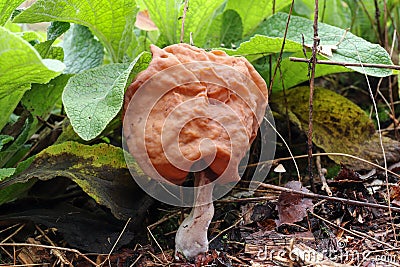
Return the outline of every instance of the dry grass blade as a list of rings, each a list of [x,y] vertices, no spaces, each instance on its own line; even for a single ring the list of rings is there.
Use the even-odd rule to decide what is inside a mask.
[[[114,244],[107,256],[107,258],[99,265],[102,266],[108,261],[109,261],[111,255],[115,248],[117,244],[121,238],[126,229],[129,224],[131,220],[131,218],[129,218],[126,223],[120,234],[117,239],[114,243]]]
[[[100,266],[94,262],[84,254],[79,251],[75,249],[61,247],[38,244],[20,243],[0,243],[0,247],[6,246],[13,247],[17,247],[15,246],[22,247],[38,247],[48,249],[55,249],[75,253],[86,260],[91,264],[94,266]]]

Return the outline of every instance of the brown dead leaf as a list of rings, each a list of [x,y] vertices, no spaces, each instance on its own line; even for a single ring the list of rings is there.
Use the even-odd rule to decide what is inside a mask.
[[[336,181],[361,181],[360,174],[346,167],[345,165],[341,164],[341,169],[337,176],[335,178]]]
[[[305,198],[298,194],[294,194],[285,192],[282,192],[278,199],[277,207],[279,218],[277,221],[277,225],[279,226],[282,224],[292,224],[301,221],[307,214],[307,210],[313,210],[313,204],[311,199]],[[309,190],[303,187],[300,182],[296,181],[289,181],[284,187],[298,191],[309,192]]]
[[[400,185],[394,185],[396,186],[392,186],[390,192],[390,197],[392,204],[399,206],[400,206]]]
[[[139,11],[137,14],[135,25],[138,28],[142,30],[149,31],[158,30],[157,26],[154,23],[150,18],[149,15],[148,10],[142,10],[144,11]]]

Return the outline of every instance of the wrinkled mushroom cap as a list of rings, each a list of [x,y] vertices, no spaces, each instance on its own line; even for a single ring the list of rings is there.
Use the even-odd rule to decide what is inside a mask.
[[[256,136],[258,128],[264,114],[267,103],[267,88],[265,82],[252,66],[245,58],[228,56],[225,52],[215,50],[210,52],[185,44],[176,44],[161,49],[153,45],[151,47],[153,58],[147,69],[141,72],[127,89],[124,102],[124,134],[130,152],[146,174],[153,178],[161,177],[175,184],[181,184],[195,162],[204,161],[219,179],[220,183],[239,181],[238,165]]]

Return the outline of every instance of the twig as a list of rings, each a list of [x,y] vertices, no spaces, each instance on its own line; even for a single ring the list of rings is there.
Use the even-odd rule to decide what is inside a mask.
[[[379,6],[377,0],[374,0],[375,8],[375,18],[377,26],[378,34],[379,34],[378,37],[379,41],[382,46],[384,46],[384,44],[382,40],[382,32],[380,22],[380,11]]]
[[[331,222],[316,214],[310,211],[309,211],[313,216],[333,226],[338,228],[355,236],[362,236],[366,238],[374,241],[378,243],[388,247],[392,249],[396,249],[397,248],[393,246],[380,240],[370,236],[364,233],[358,231],[352,230],[347,229],[341,226]]]
[[[222,199],[214,201],[214,203],[226,203],[243,202],[260,202],[270,200],[275,200],[279,197],[275,196],[267,196],[263,197],[250,197],[246,198],[230,199]]]
[[[168,259],[165,254],[162,248],[154,236],[148,226],[147,229],[150,235],[155,242],[158,247],[162,253],[164,258],[164,260],[166,260],[169,264],[170,262],[168,260]],[[163,263],[160,259],[159,260],[157,256],[156,258],[162,263]],[[154,255],[150,252],[148,252],[152,255]],[[155,255],[154,256],[155,258]]]
[[[398,122],[396,118],[394,103],[393,90],[393,86],[391,77],[390,76],[388,80],[389,82],[389,90],[390,104],[390,108],[392,115],[393,125],[394,123],[395,135],[396,139],[399,140]],[[392,40],[392,45],[390,51],[390,57],[392,57],[396,40],[396,29],[394,29]]]
[[[283,37],[282,45],[281,48],[277,61],[272,78],[269,80],[271,80],[268,92],[269,97],[270,96],[272,91],[274,80],[275,77],[278,69],[282,60],[283,52],[285,44],[286,36],[287,36],[288,28],[292,12],[294,4],[294,0],[292,0],[292,2],[289,10],[288,17],[286,24],[285,31]]]
[[[377,64],[371,63],[361,63],[345,62],[341,62],[325,60],[320,60],[316,59],[316,64],[335,65],[347,67],[354,66],[352,67],[356,67],[373,68],[380,68],[387,69],[400,70],[400,66],[398,65]],[[296,62],[310,63],[310,60],[305,58],[289,57],[290,62],[291,61]]]
[[[237,262],[243,266],[246,266],[246,263],[245,263],[236,257],[232,256],[228,254],[226,254],[226,257],[232,260]]]
[[[323,199],[345,203],[351,205],[366,207],[381,209],[390,210],[400,212],[400,208],[394,207],[389,207],[385,205],[379,204],[374,203],[364,202],[348,199],[323,195],[318,194],[309,192],[305,192],[292,189],[273,185],[260,182],[256,182],[262,187],[288,193],[301,195],[304,197],[310,198]]]
[[[61,251],[57,249],[51,249],[52,253],[64,264],[68,264],[71,267],[71,266],[73,267],[72,263],[71,263]],[[55,244],[46,234],[38,225],[35,225],[35,227],[47,241],[48,242],[53,246],[55,246]]]
[[[140,254],[136,259],[130,266],[131,267],[136,266],[136,264],[143,255],[144,254]]]
[[[85,255],[79,251],[75,249],[60,247],[45,245],[39,244],[21,243],[0,243],[0,246],[11,246],[13,247],[18,246],[37,247],[51,249],[56,249],[70,252],[75,253],[82,257],[94,266],[100,266],[94,262]]]
[[[184,5],[183,13],[182,18],[181,30],[180,39],[180,43],[183,43],[184,41],[184,25],[187,11],[188,7],[188,1],[190,0],[185,0]]]
[[[316,165],[319,175],[320,179],[322,183],[322,187],[321,190],[325,190],[328,195],[328,196],[332,196],[332,192],[329,187],[326,180],[324,172],[321,165],[321,156],[317,156],[316,159]],[[325,171],[326,173],[326,170]]]
[[[38,266],[42,266],[46,265],[44,266],[50,265],[50,263],[34,263],[30,264],[13,264],[12,267],[23,267]],[[1,267],[10,267],[10,265],[8,264],[0,264]]]
[[[174,212],[173,212],[170,214],[165,216],[156,222],[152,224],[147,226],[150,229],[152,229],[158,225],[178,215],[179,215],[180,211],[181,210]]]
[[[15,235],[25,227],[25,224],[21,224],[14,232],[0,242],[0,244],[5,242],[12,238]],[[11,226],[13,227],[16,225]]]
[[[317,57],[317,53],[320,40],[318,36],[318,0],[315,0],[314,15],[314,22],[313,24],[314,34],[312,52],[312,56],[310,61],[311,65],[310,83],[309,106],[309,120],[307,137],[308,165],[308,172],[312,191],[316,191],[315,185],[313,177],[312,166],[312,159],[313,155],[312,154],[313,144],[312,140],[313,130],[313,107],[314,83],[315,73]]]

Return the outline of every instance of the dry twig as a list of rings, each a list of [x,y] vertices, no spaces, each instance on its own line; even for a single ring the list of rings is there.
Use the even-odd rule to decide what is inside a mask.
[[[400,208],[394,207],[389,207],[385,205],[373,203],[357,201],[355,200],[347,199],[336,197],[322,195],[309,192],[305,192],[283,187],[257,182],[260,186],[266,188],[288,193],[301,195],[304,197],[320,199],[325,199],[327,200],[340,202],[352,205],[367,207],[381,209],[390,210],[400,212]]]

